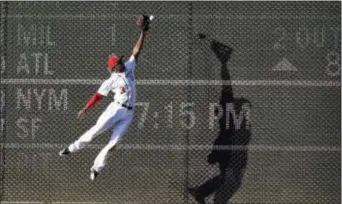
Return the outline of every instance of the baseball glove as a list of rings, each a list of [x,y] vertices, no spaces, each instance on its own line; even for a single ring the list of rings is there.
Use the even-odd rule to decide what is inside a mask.
[[[150,20],[149,16],[145,15],[140,15],[136,23],[136,26],[141,29],[141,30],[146,31],[149,29]]]

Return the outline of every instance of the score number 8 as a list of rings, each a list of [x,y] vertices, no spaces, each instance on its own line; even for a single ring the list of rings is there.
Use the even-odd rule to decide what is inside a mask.
[[[325,67],[326,73],[330,76],[337,76],[341,74],[340,56],[340,55],[335,52],[330,52],[326,57],[328,63]]]

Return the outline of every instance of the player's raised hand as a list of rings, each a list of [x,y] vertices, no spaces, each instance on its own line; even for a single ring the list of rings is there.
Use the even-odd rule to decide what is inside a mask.
[[[137,21],[136,22],[136,26],[142,30],[140,31],[147,31],[149,30],[151,21],[155,18],[154,17],[153,15],[147,16],[149,15],[140,15]]]

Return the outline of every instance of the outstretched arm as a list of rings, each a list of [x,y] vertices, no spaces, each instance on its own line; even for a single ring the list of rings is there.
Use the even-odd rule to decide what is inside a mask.
[[[85,114],[87,110],[91,108],[93,106],[103,98],[103,97],[104,96],[99,93],[95,93],[85,106],[80,112],[79,110],[78,117],[76,118],[81,119],[84,114]]]
[[[112,79],[110,78],[105,81],[104,81],[98,90],[91,98],[81,111],[79,111],[77,118],[80,119],[86,112],[89,109],[101,100],[103,97],[108,95],[109,91],[113,88],[113,83],[114,85],[115,88],[115,83],[112,82]]]
[[[140,36],[134,48],[133,47],[133,51],[132,55],[135,57],[136,61],[142,49],[144,41],[146,34],[147,31],[141,30]]]

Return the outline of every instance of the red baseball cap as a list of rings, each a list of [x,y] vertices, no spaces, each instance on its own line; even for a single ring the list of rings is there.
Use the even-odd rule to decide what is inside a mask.
[[[108,62],[107,64],[109,69],[113,69],[116,64],[120,61],[122,60],[123,56],[115,55],[113,55],[109,57]]]

